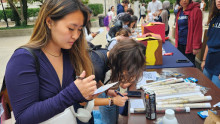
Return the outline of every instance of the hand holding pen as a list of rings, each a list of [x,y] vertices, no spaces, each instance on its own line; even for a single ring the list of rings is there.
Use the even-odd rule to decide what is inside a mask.
[[[115,105],[120,106],[124,106],[124,105],[128,98],[126,95],[125,97],[126,93],[121,94],[121,93],[115,90],[115,93],[119,94],[115,97],[113,97],[113,101]]]
[[[87,72],[83,71],[80,76],[75,77],[77,78],[74,82],[78,89],[85,99],[90,100],[94,98],[93,93],[94,95],[95,90],[97,89],[96,85],[95,76],[93,75],[91,75],[87,77],[85,77],[86,75],[86,73]]]

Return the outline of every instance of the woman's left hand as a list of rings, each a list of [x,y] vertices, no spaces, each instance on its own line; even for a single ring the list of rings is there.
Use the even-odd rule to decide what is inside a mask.
[[[195,55],[199,53],[200,49],[193,49],[193,55]]]
[[[219,81],[220,79],[220,73],[218,77],[219,77]]]

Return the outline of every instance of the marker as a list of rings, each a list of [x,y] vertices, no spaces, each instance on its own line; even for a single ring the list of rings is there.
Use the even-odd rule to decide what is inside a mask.
[[[122,97],[124,97],[121,93],[116,90],[115,89],[115,93],[116,93]]]
[[[76,76],[76,79],[83,80],[84,78],[85,77]]]

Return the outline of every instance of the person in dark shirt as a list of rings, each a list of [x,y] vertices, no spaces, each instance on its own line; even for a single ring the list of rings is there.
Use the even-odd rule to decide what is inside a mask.
[[[208,33],[207,32],[208,39],[202,62],[201,65],[202,70],[203,68],[203,72],[219,89],[220,87],[220,34],[220,1],[218,0],[213,0],[212,2],[212,6],[210,14],[208,21],[209,26]]]
[[[130,22],[131,18],[131,15],[126,13],[120,17],[119,16],[119,20],[116,21],[110,29],[107,35],[110,35],[107,37],[110,37],[110,39],[115,37],[115,34],[122,28],[130,28],[128,26]]]
[[[88,102],[88,100],[92,100],[94,92],[97,88],[95,78],[93,74],[93,66],[86,48],[88,47],[87,42],[84,37],[83,28],[86,24],[88,15],[84,5],[78,0],[46,0],[40,10],[38,19],[36,21],[33,33],[28,43],[22,47],[32,48],[39,61],[39,73],[36,72],[35,59],[26,49],[21,48],[16,50],[10,59],[7,65],[5,75],[5,80],[8,93],[15,119],[17,124],[37,124],[51,119],[65,110],[73,106],[76,113],[80,102]],[[83,123],[79,120],[76,120],[78,124]],[[80,76],[80,79],[76,79],[76,76]]]
[[[122,2],[117,5],[117,14],[124,12],[125,12],[124,7],[127,6],[128,6],[129,2],[128,0],[123,0]]]

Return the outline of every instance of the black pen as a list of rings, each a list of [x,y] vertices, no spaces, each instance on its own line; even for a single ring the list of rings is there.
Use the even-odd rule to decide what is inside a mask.
[[[115,93],[116,93],[122,97],[124,97],[121,93],[116,90],[115,89]]]
[[[85,77],[76,76],[76,79],[83,80],[84,78]]]

